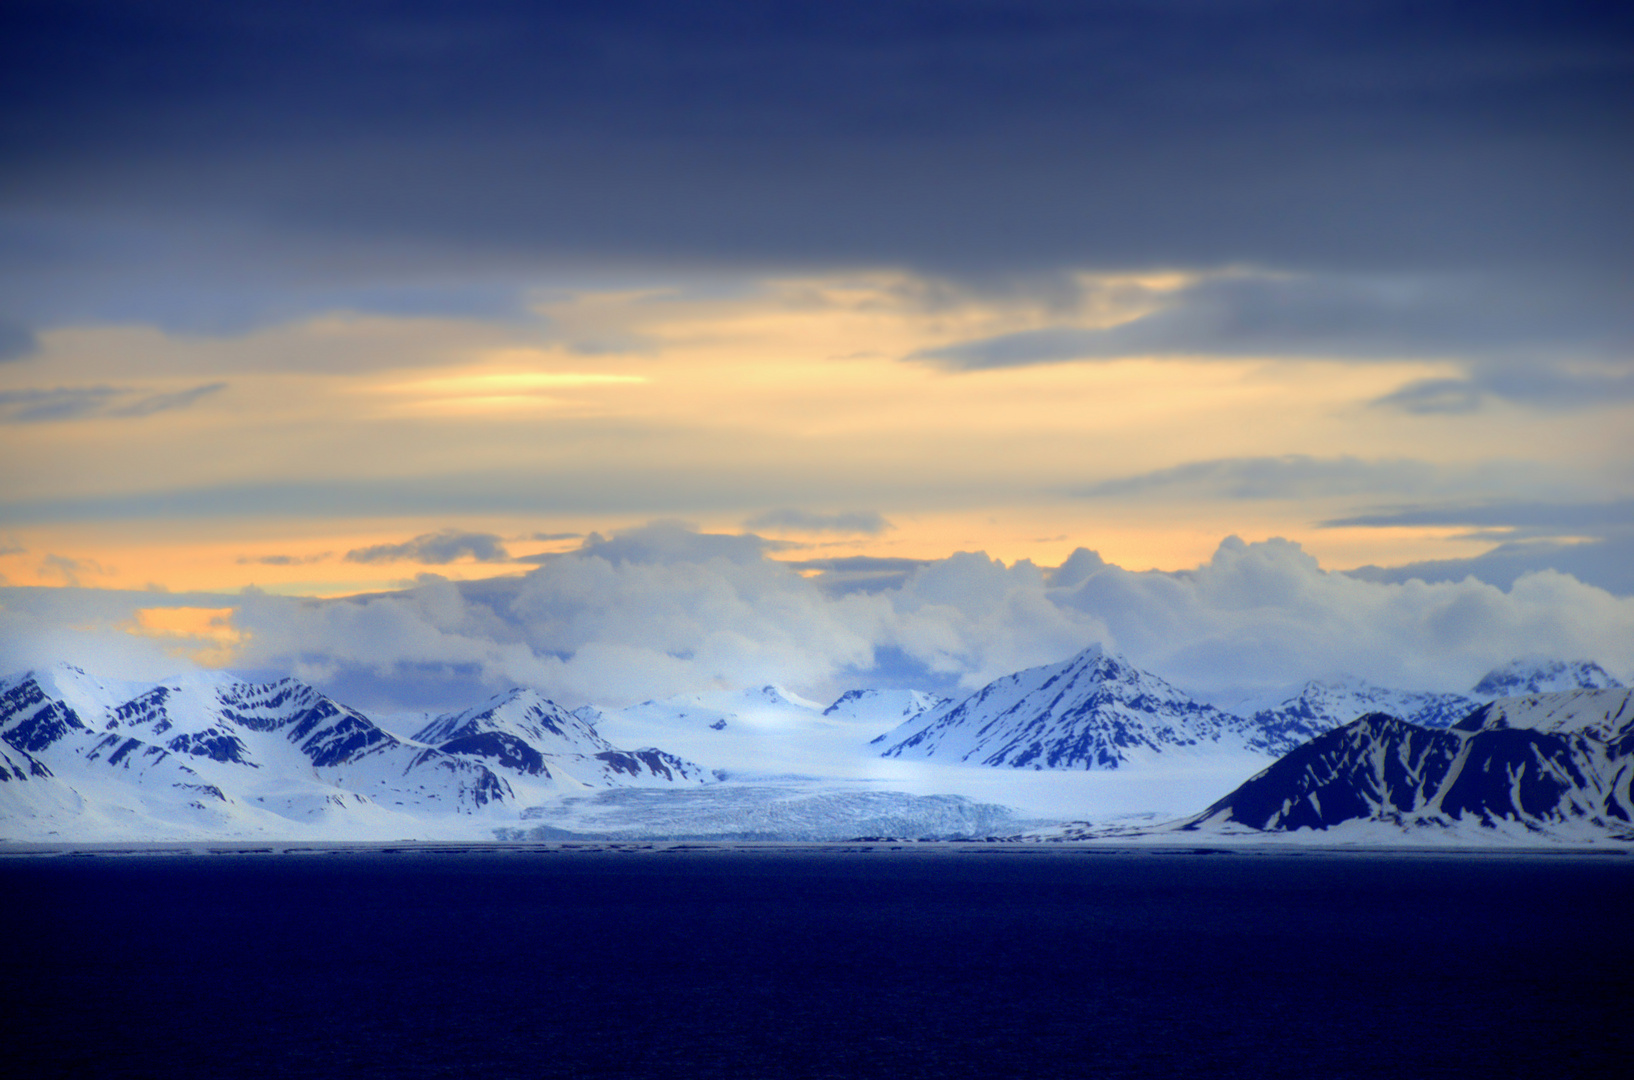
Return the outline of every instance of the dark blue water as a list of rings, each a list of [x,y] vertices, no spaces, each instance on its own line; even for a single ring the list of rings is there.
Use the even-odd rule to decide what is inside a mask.
[[[0,863],[4,1004],[0,1060],[16,1076],[713,1077],[1486,1077],[1627,1075],[1634,999],[1634,858],[1396,857],[1022,853],[986,854],[500,853],[7,859]]]

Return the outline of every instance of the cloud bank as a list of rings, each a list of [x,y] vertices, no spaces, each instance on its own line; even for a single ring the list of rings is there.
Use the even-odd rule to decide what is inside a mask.
[[[1086,290],[1079,305],[1093,312],[1100,292],[1114,306],[1133,307],[1133,316],[1106,326],[1057,325],[919,349],[904,359],[958,372],[1140,357],[1226,359],[1252,357],[1343,360],[1350,362],[1445,360],[1459,363],[1465,375],[1416,380],[1374,400],[1374,406],[1419,415],[1470,413],[1494,399],[1557,411],[1626,402],[1634,397],[1634,318],[1603,284],[1586,280],[1568,285],[1531,274],[1471,275],[1286,273],[1233,271],[1203,275],[1175,290],[1122,286]]]
[[[385,680],[403,666],[489,682],[532,684],[564,699],[619,704],[686,691],[778,681],[821,698],[880,682],[969,690],[1012,670],[1059,659],[1099,640],[1184,686],[1209,691],[1278,686],[1305,678],[1350,674],[1397,686],[1464,689],[1492,666],[1523,654],[1596,658],[1619,673],[1634,671],[1634,603],[1553,571],[1523,574],[1506,590],[1476,580],[1377,582],[1325,571],[1293,542],[1225,540],[1208,563],[1182,573],[1128,572],[1083,549],[1054,571],[966,553],[907,569],[899,585],[835,591],[765,556],[750,537],[697,535],[677,526],[651,526],[561,556],[519,580],[474,587],[436,581],[391,598],[317,604],[267,596],[245,598],[236,623],[251,637],[243,662],[260,667],[293,667],[316,679],[358,679],[362,670]]]
[[[516,312],[518,266],[909,266],[967,276],[1066,267],[1628,267],[1627,144],[1630,21],[1618,5],[1317,4],[1257,2],[875,4],[846,0],[761,6],[701,0],[680,12],[649,0],[520,4],[283,6],[276,12],[181,4],[85,2],[0,8],[0,65],[11,119],[0,270],[12,333],[0,332],[0,352],[27,350],[30,329],[92,319],[133,319],[210,330],[324,310]],[[1166,340],[1194,340],[1207,318],[1172,325]]]
[[[129,668],[139,652],[149,667],[181,664],[118,632],[142,605],[231,606],[237,669],[298,675],[362,706],[433,708],[510,685],[529,684],[564,702],[617,705],[689,691],[777,682],[822,700],[861,685],[910,685],[948,692],[974,689],[1000,674],[1060,659],[1098,641],[1186,688],[1220,697],[1287,685],[1306,678],[1351,675],[1407,688],[1464,690],[1489,668],[1522,654],[1593,658],[1620,676],[1634,674],[1634,597],[1619,597],[1556,571],[1520,572],[1506,589],[1473,579],[1387,581],[1325,571],[1294,542],[1226,539],[1207,563],[1183,572],[1130,572],[1082,548],[1059,568],[1003,564],[976,552],[905,567],[867,587],[834,589],[768,557],[758,537],[700,534],[676,524],[657,524],[584,544],[521,577],[461,583],[432,578],[401,594],[320,602],[261,594],[170,599],[158,594],[101,594],[94,590],[6,590],[0,664],[8,670],[60,657],[96,665],[103,649]],[[101,625],[100,635],[70,628]]]

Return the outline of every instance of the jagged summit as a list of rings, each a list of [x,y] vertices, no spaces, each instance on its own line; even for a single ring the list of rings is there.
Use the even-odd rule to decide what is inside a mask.
[[[1067,660],[1004,676],[921,726],[912,719],[889,735],[882,756],[1037,769],[1113,769],[1146,754],[1182,748],[1214,747],[1247,752],[1252,742],[1247,722],[1198,701],[1096,644]]]
[[[1483,706],[1453,727],[1461,731],[1490,731],[1524,729],[1561,734],[1581,733],[1608,744],[1630,739],[1627,750],[1634,752],[1634,691],[1620,688],[1584,689],[1500,699]]]
[[[855,689],[846,692],[823,710],[823,717],[865,726],[871,725],[876,730],[887,725],[894,727],[929,715],[952,704],[953,700],[922,691],[907,689]],[[881,735],[872,741],[878,743],[887,736]]]
[[[598,733],[585,707],[571,713],[532,689],[514,688],[472,708],[439,716],[417,732],[413,738],[448,753],[479,758],[518,781],[524,778],[556,785],[565,782],[570,786],[616,786],[635,783],[703,782],[707,776],[698,765],[652,747],[631,751],[619,750]]]
[[[1511,697],[1533,694],[1561,692],[1576,689],[1621,689],[1624,684],[1606,672],[1598,663],[1587,660],[1566,661],[1550,659],[1529,658],[1515,660],[1488,673],[1473,688],[1472,693],[1484,699]]]
[[[701,782],[702,769],[660,750],[617,750],[587,725],[529,689],[512,691],[473,709],[436,718],[416,741],[397,737],[362,713],[291,677],[257,684],[220,672],[201,672],[146,685],[105,681],[69,664],[0,679],[0,773],[0,823],[59,822],[36,829],[44,836],[86,820],[157,836],[277,834],[293,826],[334,829],[344,836],[361,827],[402,835],[401,815],[474,815],[516,803],[522,793],[563,781],[573,788]]]
[[[0,683],[0,693],[27,683],[36,687],[44,698],[57,702],[78,714],[95,716],[105,709],[129,697],[145,685],[100,678],[71,663],[61,661],[9,677]]]
[[[541,743],[560,742],[572,752],[606,749],[609,745],[597,735],[590,724],[531,689],[513,688],[468,709],[438,716],[414,734],[414,740],[434,745],[487,732],[500,732]]]
[[[801,709],[821,710],[822,706],[819,702],[813,701],[796,694],[779,685],[768,684],[757,688],[743,690],[739,695],[745,705],[757,706],[766,705],[777,707],[793,707]]]
[[[1239,826],[1261,831],[1323,830],[1351,822],[1374,822],[1413,830],[1449,826],[1508,827],[1540,833],[1586,829],[1634,840],[1634,799],[1629,791],[1634,772],[1634,692],[1627,689],[1574,690],[1493,702],[1448,729],[1431,729],[1380,713],[1369,714],[1300,746],[1188,822],[1187,829]]]
[[[1270,752],[1287,753],[1302,743],[1368,713],[1383,713],[1427,727],[1446,728],[1480,705],[1481,701],[1467,695],[1386,689],[1358,679],[1308,681],[1295,695],[1272,707],[1256,711],[1252,718]]]
[[[1217,771],[1227,782],[1199,792],[1193,808],[1253,771],[1264,770],[1195,826],[1276,830],[1370,821],[1549,830],[1577,823],[1605,831],[1634,811],[1626,790],[1634,770],[1630,694],[1594,662],[1517,661],[1481,680],[1482,697],[1384,689],[1356,679],[1311,680],[1279,704],[1244,718],[1203,703],[1097,644],[1066,660],[1006,675],[960,701],[902,688],[850,690],[825,708],[775,684],[694,693],[609,712],[590,705],[568,712],[535,690],[518,686],[463,710],[381,723],[295,678],[253,682],[222,672],[201,672],[143,684],[107,680],[67,663],[0,679],[0,822],[6,835],[135,836],[312,835],[398,837],[458,816],[508,820],[557,796],[602,798],[602,789],[691,787],[716,778],[732,782],[921,775],[879,762],[876,756],[1010,770],[1170,769],[1163,781]],[[628,805],[657,806],[630,791]]]

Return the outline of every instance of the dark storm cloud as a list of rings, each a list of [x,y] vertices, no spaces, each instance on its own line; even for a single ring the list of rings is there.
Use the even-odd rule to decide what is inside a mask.
[[[1347,573],[1371,582],[1398,583],[1415,579],[1432,583],[1461,581],[1470,577],[1507,590],[1523,574],[1552,569],[1620,596],[1634,595],[1634,499],[1587,502],[1508,501],[1462,505],[1427,505],[1399,508],[1322,522],[1323,527],[1448,527],[1465,529],[1467,538],[1502,540],[1489,550],[1475,557],[1421,561],[1392,567],[1364,566]]]
[[[1633,20],[1626,5],[1196,2],[689,3],[84,4],[14,0],[0,16],[1,231],[27,239],[0,266],[14,324],[115,317],[230,327],[330,306],[513,309],[513,275],[555,265],[615,267],[897,265],[968,277],[1080,267],[1255,265],[1304,269],[1529,271],[1543,264],[1589,279],[1627,270],[1634,241],[1627,209]],[[150,268],[146,282],[107,275],[110,264]],[[1430,336],[1461,333],[1424,316]]]
[[[1235,499],[1293,499],[1387,491],[1397,493],[1420,491],[1438,481],[1438,468],[1426,462],[1410,460],[1365,461],[1351,456],[1323,459],[1300,454],[1271,457],[1233,458],[1193,462],[1137,475],[1107,480],[1076,490],[1074,494],[1095,498],[1158,495],[1170,497],[1219,497]]]
[[[1634,498],[1595,502],[1555,503],[1536,501],[1512,501],[1473,505],[1446,505],[1403,508],[1331,520],[1322,523],[1324,527],[1359,527],[1444,526],[1516,530],[1535,535],[1557,536],[1599,534],[1615,529],[1634,529]]]
[[[217,382],[170,393],[146,394],[131,389],[106,386],[0,391],[0,423],[36,423],[76,420],[95,417],[136,418],[188,408],[226,388],[227,383]]]
[[[1457,582],[1470,578],[1508,590],[1521,575],[1548,569],[1570,575],[1582,582],[1602,588],[1616,596],[1634,596],[1634,528],[1612,536],[1576,543],[1529,541],[1500,544],[1492,550],[1471,558],[1421,561],[1394,567],[1364,566],[1345,573],[1375,583],[1399,583],[1415,579],[1430,583]]]
[[[784,560],[783,564],[799,570],[812,570],[825,572],[880,573],[905,573],[929,564],[932,560],[901,557],[847,556],[802,560]]]
[[[1375,405],[1419,414],[1475,412],[1490,398],[1500,398],[1541,408],[1570,409],[1600,404],[1615,404],[1634,399],[1634,371],[1628,370],[1634,354],[1631,347],[1619,371],[1579,372],[1556,370],[1538,366],[1529,369],[1512,365],[1489,365],[1478,367],[1471,377],[1419,380],[1374,401]]]
[[[437,533],[422,535],[404,543],[375,545],[348,551],[344,558],[347,562],[370,563],[409,561],[429,565],[445,565],[467,557],[479,562],[508,562],[511,558],[498,535],[466,532],[450,529]]]
[[[325,553],[301,556],[278,554],[258,556],[241,556],[236,560],[238,564],[245,565],[292,566],[307,565],[324,561],[331,557],[330,553]]]
[[[198,386],[181,391],[143,396],[108,410],[107,415],[114,417],[141,417],[189,407],[204,398],[224,390],[227,385],[224,381]]]
[[[1557,282],[1518,276],[1497,281],[1468,275],[1412,277],[1283,276],[1238,274],[1211,279],[1165,294],[1152,294],[1155,311],[1105,329],[1065,327],[1021,332],[925,350],[907,357],[956,371],[1133,356],[1281,356],[1386,359],[1439,357],[1536,359],[1541,352],[1615,362],[1634,359],[1634,313],[1617,299],[1621,287],[1562,289]],[[1522,370],[1488,379],[1495,392],[1518,391],[1529,375]],[[1545,376],[1526,391],[1541,391]]]
[[[876,593],[888,589],[901,588],[915,571],[932,564],[932,560],[897,557],[850,556],[842,557],[783,561],[785,565],[802,572],[817,572],[811,581],[827,595],[838,596],[859,592]]]
[[[656,521],[640,527],[622,531],[608,538],[591,532],[575,555],[599,557],[615,564],[665,564],[719,560],[730,563],[751,564],[759,562],[765,553],[793,546],[784,542],[766,539],[750,534],[711,534],[698,532],[690,525],[674,521]]]
[[[38,342],[34,334],[26,328],[7,322],[0,321],[0,362],[24,358],[38,350]]]

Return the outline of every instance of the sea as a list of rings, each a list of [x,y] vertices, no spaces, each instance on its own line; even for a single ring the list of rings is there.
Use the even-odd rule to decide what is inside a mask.
[[[1360,1078],[1625,1076],[1634,1055],[1634,856],[1616,855],[1097,850],[876,844],[767,849],[655,844],[645,851],[559,846],[334,849],[226,854],[57,854],[0,858],[1,1063],[15,1077],[747,1078],[1144,1077]]]

